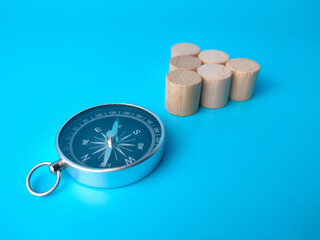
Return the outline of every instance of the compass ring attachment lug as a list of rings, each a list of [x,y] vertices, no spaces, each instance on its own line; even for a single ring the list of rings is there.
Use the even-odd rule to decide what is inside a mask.
[[[27,177],[26,181],[26,185],[29,192],[34,195],[40,197],[45,196],[49,194],[54,190],[55,190],[58,185],[60,181],[61,175],[61,171],[62,165],[60,160],[58,161],[53,163],[49,162],[43,162],[38,164],[31,169]],[[40,167],[44,166],[48,164],[50,172],[57,175],[56,181],[53,187],[47,191],[45,192],[39,193],[41,192],[35,192],[32,188],[30,182],[31,177],[34,172]]]

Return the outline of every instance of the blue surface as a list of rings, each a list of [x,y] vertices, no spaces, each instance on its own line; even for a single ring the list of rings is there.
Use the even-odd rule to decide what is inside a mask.
[[[239,239],[320,239],[320,97],[319,60],[320,54],[319,1],[159,1],[90,1],[10,1],[0,0],[0,102],[1,158],[0,239]],[[59,188],[48,197],[38,198],[30,195],[25,186],[25,179],[29,170],[36,164],[43,161],[54,161],[58,158],[54,144],[56,133],[65,120],[82,109],[96,105],[113,102],[125,102],[140,105],[156,113],[164,122],[167,135],[166,154],[161,164],[153,174],[138,183],[118,189],[104,190],[85,187],[64,174]],[[171,45],[179,42],[194,42],[204,49],[219,49],[227,52],[232,57],[246,57],[257,61],[261,68],[254,96],[249,102],[231,102],[224,108],[219,110],[200,109],[198,113],[189,117],[176,117],[166,112],[164,106],[165,76],[167,72]],[[46,169],[33,180],[43,180],[47,183],[36,188],[45,188],[54,181],[54,176],[47,175]]]

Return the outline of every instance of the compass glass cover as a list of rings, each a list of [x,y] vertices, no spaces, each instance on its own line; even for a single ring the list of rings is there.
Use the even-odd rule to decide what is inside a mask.
[[[122,167],[133,164],[152,154],[159,144],[163,133],[161,125],[157,118],[149,112],[145,110],[135,106],[123,104],[112,104],[108,105],[103,105],[91,108],[79,113],[70,119],[62,128],[57,138],[58,147],[63,155],[69,160],[79,165],[91,168],[115,168]]]

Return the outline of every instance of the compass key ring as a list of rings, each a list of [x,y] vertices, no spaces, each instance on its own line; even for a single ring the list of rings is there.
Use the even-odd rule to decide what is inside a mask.
[[[34,195],[40,197],[50,194],[53,190],[55,190],[59,183],[60,182],[61,172],[60,167],[61,169],[60,161],[58,161],[54,163],[48,162],[43,162],[38,164],[32,168],[27,177],[26,181],[26,185],[29,192]],[[50,172],[57,175],[57,178],[55,183],[53,187],[47,191],[42,193],[36,192],[31,188],[30,181],[31,177],[35,170],[44,165],[48,165],[49,167]]]

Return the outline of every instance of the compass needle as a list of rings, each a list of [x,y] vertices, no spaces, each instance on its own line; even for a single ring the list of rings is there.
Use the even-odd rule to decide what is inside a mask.
[[[115,150],[114,153],[116,161],[118,161],[118,158]]]
[[[115,121],[111,130],[112,134],[115,136],[116,136],[118,132],[119,122],[119,117],[117,117]]]
[[[105,167],[107,164],[109,160],[112,150],[112,148],[107,147],[107,148],[104,154],[104,159],[100,166],[103,167]]]

